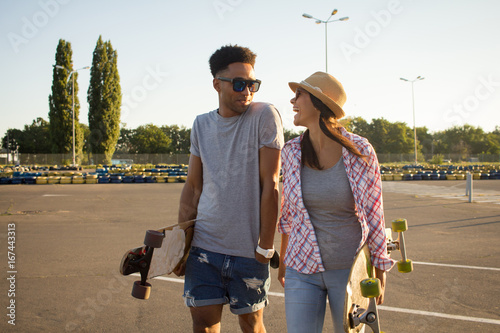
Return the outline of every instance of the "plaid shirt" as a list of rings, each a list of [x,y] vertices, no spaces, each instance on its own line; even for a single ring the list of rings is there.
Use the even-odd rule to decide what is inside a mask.
[[[361,223],[362,237],[358,250],[358,252],[367,241],[371,254],[372,265],[387,272],[395,263],[387,254],[380,171],[377,157],[371,144],[364,138],[348,132],[343,128],[341,128],[342,135],[354,143],[360,152],[367,157],[368,163],[350,152],[346,148],[342,148],[343,161],[354,198],[359,221]],[[281,204],[281,215],[278,227],[279,232],[289,234],[289,241],[284,260],[285,265],[305,274],[310,274],[325,271],[322,261],[319,247],[314,228],[302,198],[301,181],[301,150],[300,143],[302,135],[286,143],[282,151],[283,181],[283,186]]]

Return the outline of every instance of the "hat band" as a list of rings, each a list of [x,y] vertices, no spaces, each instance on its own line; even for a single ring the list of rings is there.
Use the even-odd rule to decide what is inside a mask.
[[[318,87],[313,86],[307,82],[305,81],[301,81],[301,85],[302,84],[311,88],[317,90],[322,93],[322,89]]]

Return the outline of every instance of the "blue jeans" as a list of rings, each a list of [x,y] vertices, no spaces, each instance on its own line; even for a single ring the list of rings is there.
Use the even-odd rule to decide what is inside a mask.
[[[192,247],[186,265],[184,292],[185,304],[189,307],[198,307],[219,304],[229,304],[232,313],[239,315],[255,312],[268,305],[268,292],[270,284],[269,264],[262,264],[254,258],[236,257],[212,252],[196,247]]]
[[[302,274],[291,268],[286,267],[285,280],[285,295],[286,317],[288,333],[306,333],[322,332],[325,316],[327,295],[329,301],[330,309],[333,321],[334,332],[339,333],[344,332],[343,325],[343,315],[346,290],[350,269],[333,270],[312,274]]]

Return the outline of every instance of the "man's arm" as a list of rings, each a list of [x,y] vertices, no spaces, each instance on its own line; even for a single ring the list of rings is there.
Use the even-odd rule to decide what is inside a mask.
[[[259,161],[260,183],[261,193],[260,234],[259,246],[264,249],[270,249],[273,247],[278,215],[279,187],[280,154],[280,150],[272,148],[264,147],[259,150]],[[264,264],[270,261],[256,252],[256,259]]]
[[[178,222],[182,222],[192,220],[197,217],[197,210],[199,199],[201,195],[203,183],[202,161],[200,157],[191,154],[190,156],[187,179],[185,184],[181,193],[180,204],[179,209]]]
[[[203,179],[201,158],[191,154],[189,162],[188,173],[187,179],[182,191],[181,194],[178,218],[179,223],[195,219],[197,216],[197,209],[200,196],[202,191]],[[178,276],[183,276],[185,273],[185,262],[173,272]]]

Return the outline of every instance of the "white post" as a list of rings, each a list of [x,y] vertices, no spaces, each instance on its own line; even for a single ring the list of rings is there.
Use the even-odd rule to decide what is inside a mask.
[[[466,189],[466,194],[464,194],[469,196],[469,198],[468,202],[471,203],[473,200],[473,176],[471,172],[467,172]]]
[[[466,176],[466,183],[465,192],[465,196],[468,196],[469,194],[469,181],[470,173],[471,172],[467,171]]]

